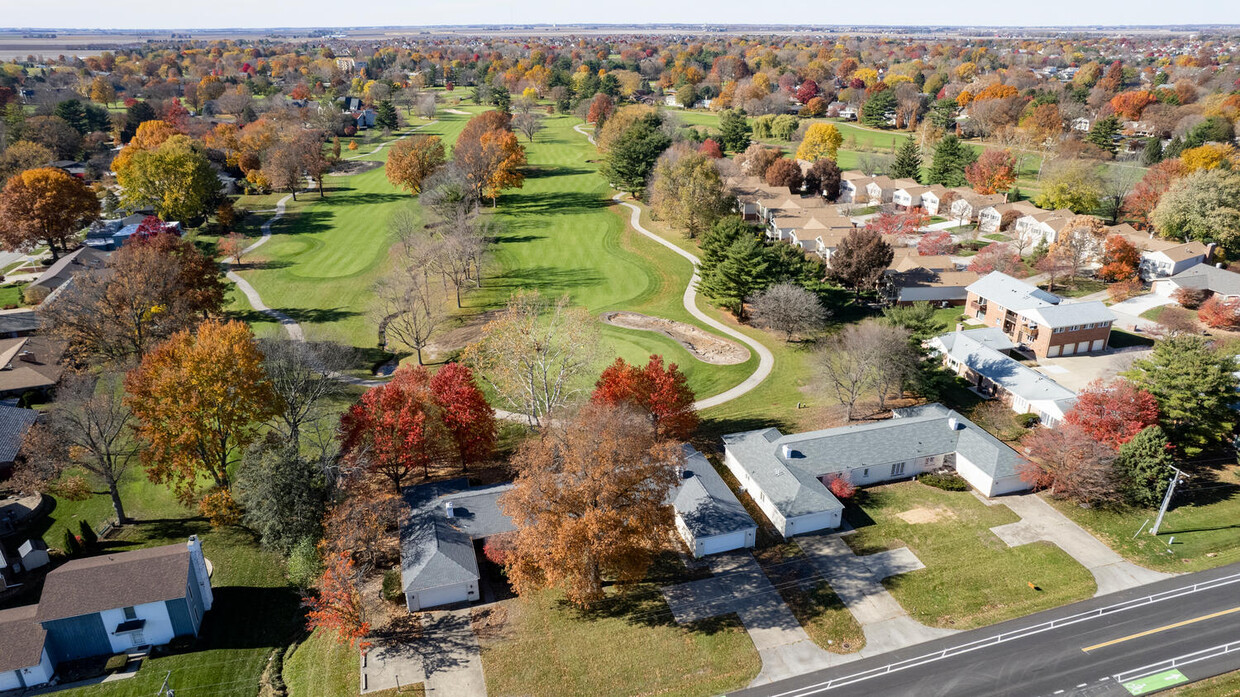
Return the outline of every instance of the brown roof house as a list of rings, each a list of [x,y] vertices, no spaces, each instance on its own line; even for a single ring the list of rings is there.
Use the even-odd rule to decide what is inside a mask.
[[[906,255],[893,259],[892,265],[885,271],[883,280],[887,301],[901,306],[921,301],[931,302],[940,305],[964,305],[967,295],[966,288],[981,277],[977,272],[958,269],[948,256],[928,256]]]
[[[213,596],[207,567],[198,537],[192,536],[184,543],[72,560],[47,574],[38,606],[0,613],[0,668],[20,672],[25,687],[47,682],[55,665],[69,661],[126,652],[139,647],[164,645],[181,636],[198,636],[205,613],[212,608]]]
[[[1139,272],[1143,280],[1151,281],[1173,276],[1202,263],[1208,263],[1213,254],[1214,245],[1195,241],[1183,242],[1157,237],[1151,232],[1147,233],[1138,230],[1127,224],[1120,224],[1110,228],[1108,233],[1122,236],[1140,250]]]
[[[0,397],[18,397],[29,392],[43,393],[57,384],[63,372],[60,360],[64,352],[64,344],[50,337],[36,335],[25,337],[0,340]]]

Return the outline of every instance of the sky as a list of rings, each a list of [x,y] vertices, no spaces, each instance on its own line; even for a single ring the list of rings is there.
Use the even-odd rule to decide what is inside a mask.
[[[52,2],[0,0],[0,27],[45,27],[105,29],[407,26],[455,24],[568,23],[775,23],[925,25],[964,24],[990,26],[1224,24],[1240,24],[1240,7],[1232,0],[1180,0],[1174,4],[1149,0],[1041,0],[1037,2],[996,2],[992,0],[885,0],[881,2],[829,2],[809,0],[719,0],[703,1],[629,0],[602,3],[577,0],[370,0],[343,3],[339,0],[195,0],[176,2],[165,0],[56,0]]]

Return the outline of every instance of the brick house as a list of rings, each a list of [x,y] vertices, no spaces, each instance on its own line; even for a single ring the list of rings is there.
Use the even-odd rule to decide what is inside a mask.
[[[1062,298],[1032,286],[1000,272],[992,272],[966,288],[966,312],[989,327],[997,327],[1021,349],[1033,354],[1039,359],[1101,351],[1107,349],[1111,328],[1116,316],[1101,302],[1064,302]]]

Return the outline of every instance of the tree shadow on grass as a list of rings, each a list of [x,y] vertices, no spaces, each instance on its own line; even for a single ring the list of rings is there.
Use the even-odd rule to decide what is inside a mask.
[[[549,167],[529,167],[524,172],[526,180],[540,179],[558,176],[568,176],[592,174],[596,170],[567,166],[551,166]]]
[[[273,310],[291,318],[299,324],[318,324],[335,322],[359,315],[359,312],[338,308],[273,308]],[[265,322],[279,322],[277,319],[257,310],[246,309],[228,311],[227,316],[232,319],[240,320],[249,324]]]
[[[504,197],[501,204],[505,211],[517,216],[521,215],[552,214],[562,215],[586,213],[606,208],[611,205],[611,201],[596,194],[581,192],[549,192],[547,193],[531,193]]]
[[[547,295],[558,295],[582,288],[595,286],[603,282],[603,277],[593,270],[560,268],[547,266],[536,266],[510,270],[487,280],[490,288],[527,289],[534,290]]]

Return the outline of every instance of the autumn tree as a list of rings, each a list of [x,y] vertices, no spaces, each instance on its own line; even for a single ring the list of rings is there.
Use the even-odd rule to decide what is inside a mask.
[[[231,259],[234,264],[240,264],[246,249],[246,238],[238,232],[232,231],[218,241],[217,244],[221,256],[225,259]]]
[[[65,378],[57,388],[57,398],[39,421],[27,432],[22,450],[27,460],[33,459],[39,462],[19,465],[13,477],[20,481],[22,467],[32,465],[58,475],[68,468],[80,468],[94,477],[107,489],[118,523],[128,522],[120,492],[120,486],[138,452],[130,432],[133,424],[132,412],[123,400],[123,391],[119,389],[119,376],[112,374],[97,379],[84,375],[73,375]]]
[[[382,476],[391,481],[394,491],[399,492],[404,481],[415,469],[422,468],[424,476],[429,476],[429,465],[443,460],[449,452],[442,412],[431,393],[429,374],[424,367],[401,366],[387,383],[370,389],[342,415],[340,425],[341,452],[347,466]]]
[[[512,123],[514,128],[526,136],[528,141],[532,143],[534,136],[545,128],[545,117],[541,114],[530,112],[519,114],[514,117]]]
[[[453,164],[469,182],[475,198],[490,197],[494,204],[500,192],[509,188],[520,188],[525,180],[522,169],[526,163],[526,152],[510,129],[511,116],[499,111],[490,111],[476,116],[469,121],[458,137],[453,152]]]
[[[1121,485],[1116,476],[1113,465],[1117,454],[1111,447],[1099,441],[1079,426],[1067,424],[1054,428],[1038,428],[1027,434],[1022,442],[1030,460],[1021,468],[1020,477],[1035,488],[1046,489],[1052,496],[1094,505],[1116,503],[1121,497]]]
[[[65,250],[78,231],[98,218],[100,206],[95,194],[80,180],[56,168],[45,167],[25,171],[10,178],[0,194],[0,242],[6,250],[29,252],[40,244],[47,244],[54,260]]]
[[[831,314],[822,304],[818,297],[802,286],[792,283],[785,282],[773,285],[756,294],[751,301],[755,323],[770,331],[784,332],[786,342],[791,340],[794,335],[808,334],[821,329]]]
[[[192,221],[206,215],[219,195],[220,183],[201,145],[182,135],[174,135],[156,149],[135,153],[131,164],[117,175],[117,180],[122,188],[122,199],[126,204],[138,208],[152,205],[162,220]]]
[[[842,330],[829,337],[817,355],[817,374],[825,390],[832,394],[846,409],[846,417],[850,422],[854,418],[857,404],[863,395],[873,392],[877,394],[880,410],[885,408],[886,400],[894,391],[901,390],[917,370],[919,356],[910,339],[910,330],[892,323],[871,319],[859,323],[846,325]]]
[[[207,320],[193,330],[178,331],[148,354],[125,378],[126,402],[138,421],[136,432],[146,446],[140,455],[151,481],[168,484],[185,504],[194,500],[200,479],[207,477],[218,489],[227,490],[230,484],[229,470],[237,455],[257,439],[262,424],[279,411],[278,399],[262,367],[262,356],[248,327],[242,322]]]
[[[1050,255],[1056,256],[1065,262],[1067,266],[1066,275],[1070,278],[1075,278],[1080,275],[1082,269],[1096,260],[1107,234],[1107,227],[1101,220],[1093,216],[1079,215],[1071,219],[1059,233],[1055,241],[1050,248]]]
[[[867,228],[858,228],[850,231],[839,244],[831,258],[830,275],[856,292],[873,287],[884,270],[890,265],[894,255],[892,248],[879,233]]]
[[[19,140],[0,151],[0,189],[4,186],[10,178],[24,171],[41,167],[55,159],[54,153],[43,145],[25,140]]]
[[[965,168],[965,177],[970,186],[979,194],[992,194],[1008,191],[1014,185],[1016,178],[1016,161],[1010,150],[986,149],[977,160]]]
[[[686,442],[697,428],[699,420],[694,406],[695,396],[685,376],[674,363],[665,365],[662,356],[651,354],[645,366],[632,365],[619,358],[604,370],[597,381],[592,398],[593,402],[610,406],[625,405],[649,416],[659,438]]]
[[[527,416],[533,424],[541,424],[548,414],[562,407],[578,392],[577,379],[589,366],[596,352],[599,340],[597,321],[584,309],[570,307],[567,296],[551,303],[536,294],[520,292],[510,298],[505,309],[483,327],[481,338],[465,348],[464,361],[510,407]]]
[[[816,195],[820,195],[830,201],[836,200],[839,195],[841,180],[841,172],[835,161],[829,158],[822,158],[813,163],[805,174],[804,187],[807,192]]]
[[[309,430],[313,433],[319,425],[327,421],[335,402],[345,394],[346,386],[337,378],[351,366],[351,348],[331,341],[303,341],[284,336],[258,339],[258,344],[263,356],[263,366],[272,387],[282,407],[272,422],[274,428],[286,442],[301,449],[303,433]]]
[[[921,236],[917,244],[918,256],[930,256],[949,255],[955,248],[956,244],[951,234],[945,230],[938,230],[929,232]]]
[[[1135,277],[1138,271],[1140,263],[1140,252],[1125,236],[1112,234],[1106,238],[1102,264],[1098,272],[1099,277],[1107,281],[1115,282]]]
[[[1046,210],[1067,209],[1079,214],[1090,213],[1099,206],[1103,192],[1103,183],[1096,164],[1079,160],[1070,160],[1048,166],[1043,178],[1042,192],[1034,199],[1035,205]]]
[[[1197,310],[1198,319],[1206,326],[1219,329],[1234,330],[1240,327],[1240,298],[1214,295],[1203,302]]]
[[[800,165],[796,161],[785,158],[779,158],[766,168],[764,175],[767,184],[773,187],[786,187],[790,193],[799,193],[803,183],[803,177]]]
[[[1161,235],[1177,239],[1209,241],[1216,240],[1227,249],[1240,249],[1240,210],[1234,203],[1240,199],[1240,172],[1222,169],[1196,171],[1176,180],[1162,197],[1150,217],[1154,227]]]
[[[491,457],[496,445],[497,432],[494,410],[477,384],[471,370],[463,364],[454,362],[441,367],[431,378],[429,384],[432,397],[440,408],[444,425],[453,444],[457,458],[464,470],[470,465],[485,461]]]
[[[446,162],[445,149],[439,136],[415,136],[395,143],[391,146],[385,168],[385,173],[388,179],[393,185],[407,190],[412,194],[421,194],[423,182]]]
[[[813,162],[826,158],[833,161],[837,159],[838,151],[843,142],[843,137],[839,130],[834,124],[818,122],[810,125],[796,151],[795,159]]]
[[[866,221],[866,228],[885,236],[889,239],[898,240],[918,236],[921,229],[929,223],[929,215],[919,210],[912,210],[905,212],[882,212]]]
[[[327,557],[325,571],[319,582],[318,594],[310,599],[310,608],[306,616],[308,630],[321,629],[335,634],[339,643],[364,649],[369,645],[364,639],[370,632],[370,624],[365,618],[365,608],[358,585],[360,574],[355,570],[352,558],[346,552],[338,552]]]
[[[522,596],[546,587],[561,588],[570,602],[582,607],[591,607],[604,598],[604,579],[613,577],[623,584],[642,580],[656,552],[664,547],[674,525],[666,494],[678,481],[678,467],[683,466],[684,454],[680,443],[660,440],[650,420],[627,408],[591,403],[576,413],[552,420],[538,437],[522,443],[512,463],[517,472],[513,489],[500,497],[500,509],[512,517],[516,530],[507,577]]]
[[[1159,413],[1157,401],[1149,392],[1138,388],[1126,380],[1117,378],[1108,384],[1096,379],[1079,393],[1077,401],[1065,416],[1065,422],[1079,427],[1096,440],[1117,449],[1145,428],[1158,423]]]
[[[303,157],[296,143],[291,141],[282,141],[274,144],[263,154],[263,160],[261,170],[262,174],[271,185],[273,189],[286,191],[292,195],[295,202],[297,191],[304,183],[304,164]]]
[[[602,93],[596,93],[590,103],[586,118],[587,123],[595,124],[596,129],[601,129],[607,121],[615,112],[615,107],[614,102],[610,96]]]
[[[657,217],[684,231],[687,237],[695,239],[729,211],[730,206],[722,180],[712,160],[707,156],[685,147],[674,147],[669,149],[658,159],[653,172],[650,194],[651,208]]]
[[[1134,226],[1143,229],[1149,228],[1151,224],[1150,217],[1165,192],[1169,190],[1172,184],[1186,173],[1183,165],[1177,158],[1160,162],[1150,167],[1128,195],[1122,206],[1126,216],[1133,221]]]
[[[1016,277],[1027,275],[1027,270],[1018,252],[1006,243],[994,243],[984,247],[970,259],[968,270],[981,274],[986,274],[997,271]]]

